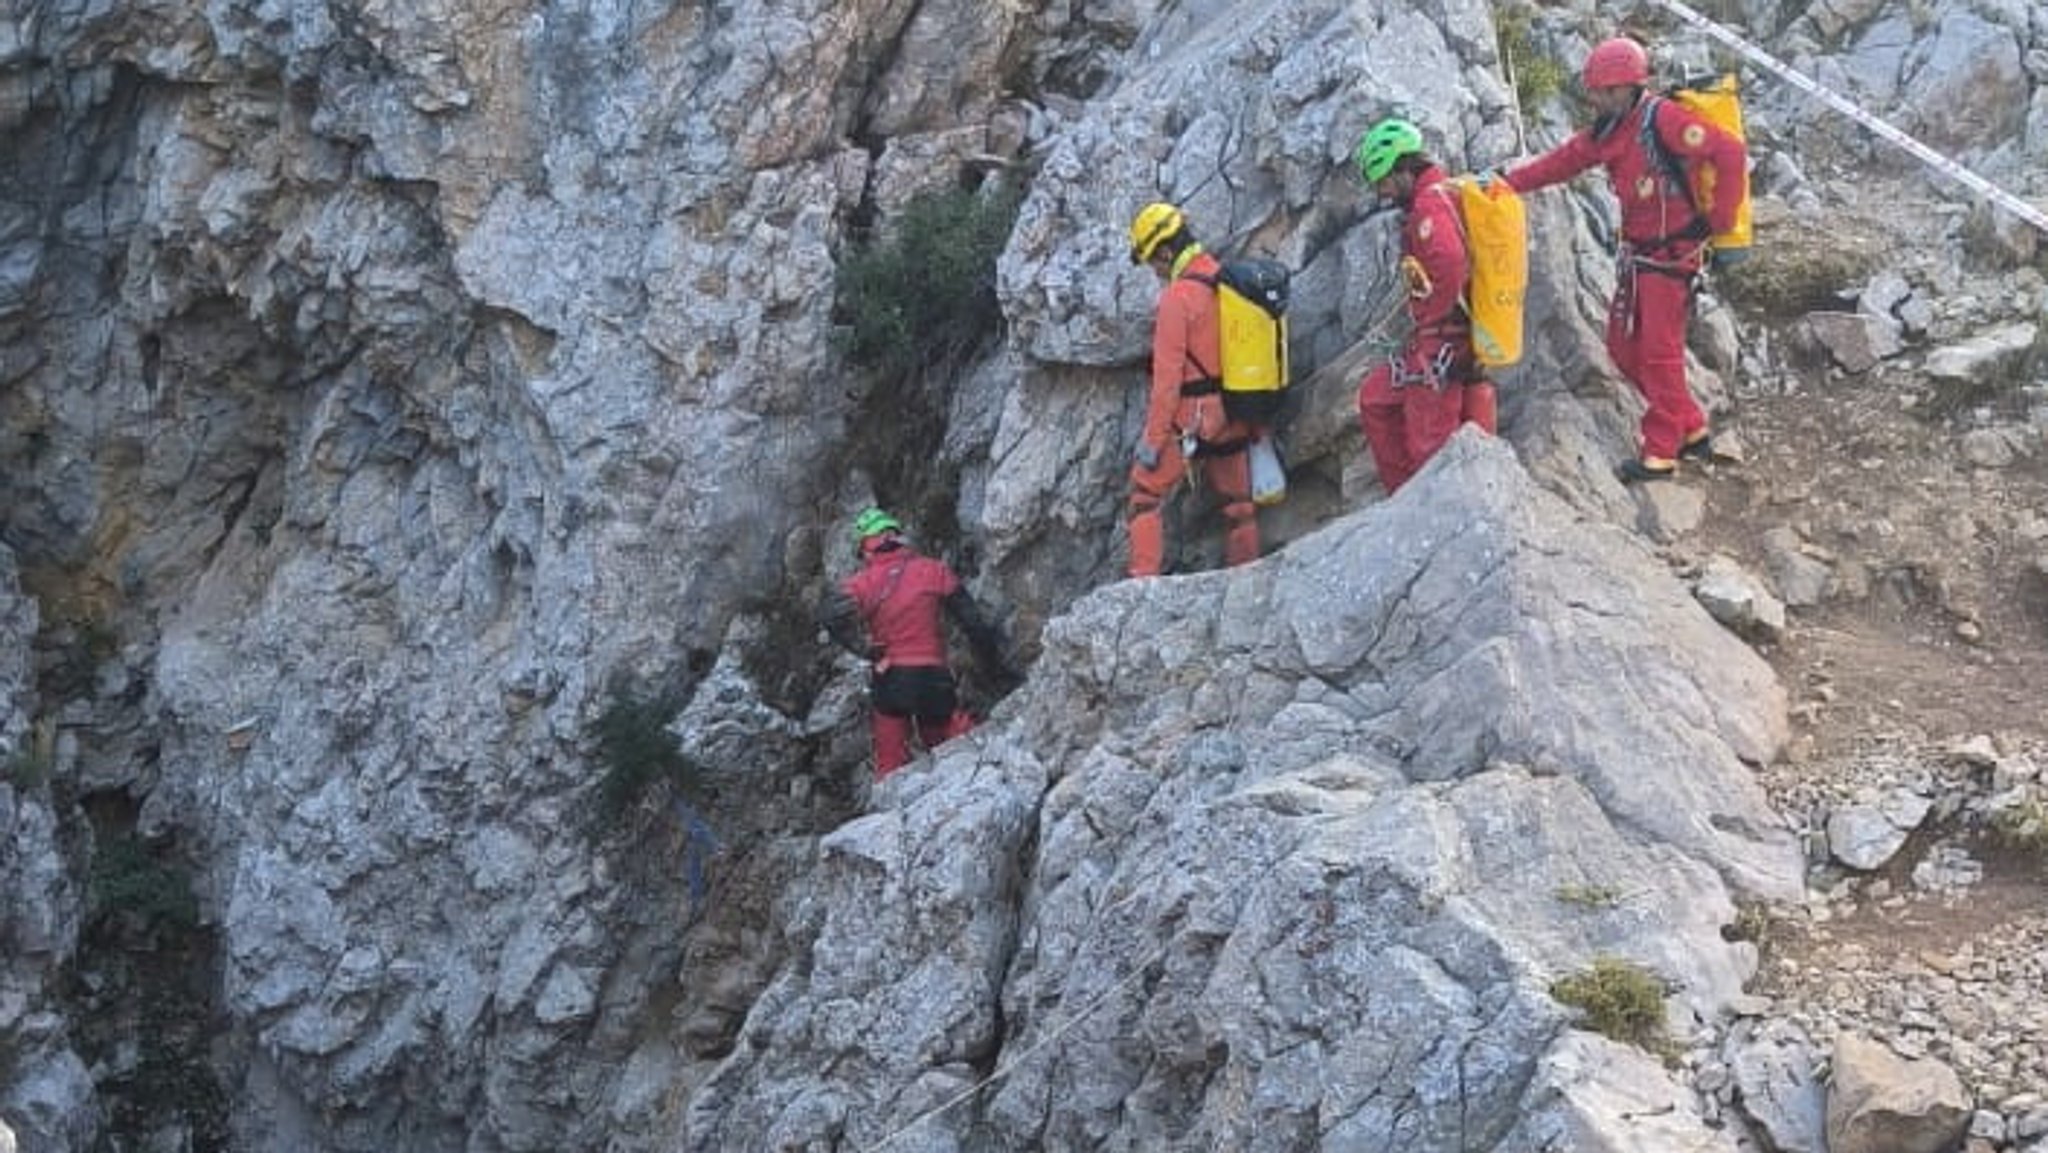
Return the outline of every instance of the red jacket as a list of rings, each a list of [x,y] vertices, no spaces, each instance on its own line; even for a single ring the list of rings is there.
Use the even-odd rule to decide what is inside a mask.
[[[1418,261],[1429,280],[1425,293],[1416,296],[1411,286],[1408,307],[1418,335],[1440,334],[1446,325],[1463,325],[1460,302],[1469,276],[1469,261],[1454,189],[1448,185],[1442,168],[1432,165],[1417,174],[1414,192],[1403,226],[1403,257]]]
[[[1163,449],[1184,430],[1207,442],[1225,440],[1227,422],[1219,393],[1190,398],[1182,396],[1182,384],[1219,377],[1221,370],[1220,331],[1215,289],[1210,282],[1221,272],[1217,259],[1204,252],[1191,257],[1162,290],[1158,302],[1152,349],[1150,383],[1143,432],[1144,444]]]
[[[1525,193],[1565,181],[1597,165],[1604,165],[1621,207],[1621,232],[1623,240],[1640,248],[1681,233],[1695,220],[1694,209],[1685,189],[1678,187],[1641,140],[1642,117],[1652,101],[1647,95],[1597,138],[1592,128],[1583,129],[1552,150],[1511,168],[1504,176],[1513,189]],[[1688,173],[1703,161],[1711,161],[1721,173],[1745,172],[1747,156],[1742,142],[1671,99],[1658,99],[1655,130],[1667,153]],[[1712,232],[1726,232],[1733,224],[1737,204],[1734,196],[1722,196],[1712,205],[1699,205]],[[1735,182],[1722,181],[1721,188],[1737,188]]]
[[[958,578],[946,564],[905,546],[869,554],[862,569],[844,581],[840,588],[852,600],[866,626],[871,653],[877,667],[947,666],[946,642],[941,619],[943,601],[961,588]]]

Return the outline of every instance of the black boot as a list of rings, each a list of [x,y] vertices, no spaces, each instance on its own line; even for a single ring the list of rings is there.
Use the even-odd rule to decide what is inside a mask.
[[[1618,463],[1614,471],[1616,476],[1623,484],[1631,484],[1672,479],[1676,472],[1676,464],[1666,464],[1660,467],[1648,464],[1639,459],[1631,458]]]
[[[1703,431],[1697,438],[1682,445],[1679,449],[1677,455],[1680,460],[1687,460],[1705,463],[1714,460],[1712,440],[1711,435]]]

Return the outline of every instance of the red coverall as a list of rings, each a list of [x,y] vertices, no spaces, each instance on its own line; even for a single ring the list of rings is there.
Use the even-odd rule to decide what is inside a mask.
[[[962,588],[957,577],[946,563],[921,554],[897,541],[892,548],[864,552],[864,567],[843,582],[840,589],[853,603],[865,625],[874,672],[871,681],[871,728],[878,779],[902,767],[910,758],[909,742],[913,732],[927,749],[972,730],[974,718],[956,705],[954,680],[948,664],[941,614],[944,601]]]
[[[1128,507],[1130,543],[1129,576],[1159,575],[1164,559],[1163,507],[1191,466],[1181,448],[1182,435],[1191,433],[1198,442],[1199,472],[1223,503],[1229,526],[1225,540],[1226,564],[1234,566],[1256,560],[1260,550],[1246,449],[1255,430],[1226,416],[1215,375],[1222,369],[1216,290],[1196,277],[1213,279],[1221,270],[1216,259],[1192,247],[1182,257],[1159,299],[1154,332],[1149,390],[1142,443],[1158,453],[1156,466],[1133,465]]]
[[[1706,435],[1707,419],[1688,389],[1684,372],[1685,332],[1693,284],[1708,236],[1732,227],[1738,197],[1718,195],[1714,204],[1701,206],[1703,225],[1687,193],[1645,148],[1640,126],[1652,98],[1646,95],[1614,123],[1583,129],[1552,150],[1510,169],[1504,176],[1512,188],[1524,193],[1565,181],[1597,165],[1604,165],[1621,207],[1621,239],[1617,287],[1608,318],[1605,344],[1616,366],[1642,394],[1648,406],[1640,426],[1640,456],[1646,465],[1662,469],[1674,464],[1680,448]],[[1674,101],[1657,98],[1654,129],[1666,152],[1689,174],[1700,162],[1712,162],[1721,174],[1746,174],[1747,155],[1743,143]],[[1719,186],[1728,190],[1742,186],[1724,179]]]
[[[1442,170],[1433,164],[1417,173],[1414,192],[1403,225],[1402,274],[1409,287],[1408,305],[1414,331],[1392,362],[1379,365],[1362,381],[1357,397],[1361,426],[1383,486],[1390,495],[1408,481],[1448,440],[1465,417],[1466,383],[1481,379],[1472,351],[1470,325],[1459,302],[1469,276],[1469,262],[1454,196]],[[1490,415],[1476,419],[1491,433]]]

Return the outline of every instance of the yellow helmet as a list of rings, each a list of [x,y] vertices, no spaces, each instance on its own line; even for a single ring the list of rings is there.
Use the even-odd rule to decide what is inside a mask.
[[[1148,261],[1161,243],[1180,233],[1186,226],[1185,214],[1173,204],[1155,202],[1141,209],[1130,225],[1130,256],[1133,264],[1142,264]]]

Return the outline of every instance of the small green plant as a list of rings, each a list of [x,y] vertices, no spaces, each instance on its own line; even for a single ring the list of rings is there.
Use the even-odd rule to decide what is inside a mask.
[[[149,927],[189,930],[198,927],[199,911],[186,870],[160,861],[141,838],[131,834],[106,839],[95,847],[87,887],[94,918],[131,917]]]
[[[1737,307],[1758,315],[1777,318],[1795,318],[1809,312],[1841,309],[1843,290],[1866,282],[1880,262],[1866,249],[1845,243],[1834,248],[1822,249],[1802,244],[1760,246],[1735,274],[1718,281],[1725,296]]]
[[[1675,1050],[1665,1031],[1664,983],[1641,967],[1613,957],[1597,957],[1590,969],[1554,981],[1548,991],[1556,1001],[1582,1011],[1584,1026],[1611,1039],[1633,1044],[1668,1060]]]
[[[661,782],[687,796],[693,792],[698,766],[682,752],[668,727],[682,706],[681,694],[671,690],[637,690],[625,682],[616,680],[608,687],[606,705],[585,725],[585,736],[592,742],[601,773],[598,795],[600,813],[607,818],[616,818]]]
[[[1721,934],[1724,940],[1749,942],[1761,948],[1769,941],[1772,919],[1767,906],[1760,902],[1745,902],[1738,905],[1736,919],[1730,924],[1723,927]]]
[[[1568,90],[1570,75],[1565,66],[1554,57],[1540,52],[1536,47],[1531,15],[1526,9],[1511,8],[1498,11],[1495,23],[1499,53],[1525,114],[1537,105]]]
[[[2036,797],[1999,810],[1993,814],[1990,824],[1993,835],[2002,844],[2012,849],[2048,858],[2048,805]]]
[[[38,791],[49,782],[54,771],[56,735],[54,719],[46,717],[37,719],[23,736],[20,744],[6,760],[5,776],[16,788],[30,792]]]
[[[1624,895],[1620,889],[1609,886],[1574,885],[1560,886],[1555,892],[1556,899],[1563,903],[1575,905],[1590,909],[1606,909],[1618,906]]]
[[[995,292],[996,263],[1014,223],[1019,199],[1009,191],[980,194],[965,189],[925,195],[910,201],[896,220],[874,240],[853,250],[842,260],[838,282],[838,311],[845,324],[844,349],[852,364],[885,375],[897,375],[947,364],[974,349],[998,330],[1001,315]]]

